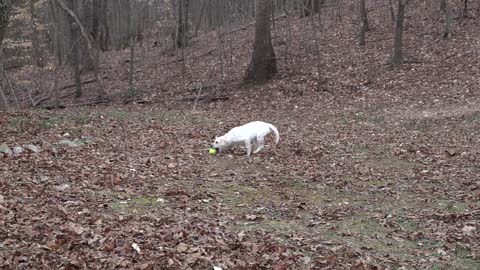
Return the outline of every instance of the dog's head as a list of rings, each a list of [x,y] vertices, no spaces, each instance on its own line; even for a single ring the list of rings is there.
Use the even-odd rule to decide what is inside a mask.
[[[219,149],[220,151],[225,148],[228,147],[228,142],[224,136],[220,136],[222,137],[216,137],[215,136],[214,141],[211,146],[212,148]]]

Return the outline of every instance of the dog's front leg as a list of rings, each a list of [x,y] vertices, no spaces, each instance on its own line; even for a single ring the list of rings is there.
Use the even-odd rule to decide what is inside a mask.
[[[251,142],[250,140],[247,140],[243,143],[245,143],[245,146],[247,150],[247,156],[250,157],[251,153],[251,147],[252,149]]]
[[[264,138],[262,137],[257,137],[257,148],[254,152],[254,154],[258,153],[259,152],[263,149],[265,145],[264,142]]]

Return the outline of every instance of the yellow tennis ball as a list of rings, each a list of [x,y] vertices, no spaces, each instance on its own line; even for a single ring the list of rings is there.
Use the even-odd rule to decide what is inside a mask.
[[[211,155],[215,155],[217,152],[218,151],[214,148],[210,148],[209,151],[209,152]]]

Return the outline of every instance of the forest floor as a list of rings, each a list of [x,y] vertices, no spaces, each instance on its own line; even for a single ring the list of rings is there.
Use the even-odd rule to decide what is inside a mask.
[[[0,266],[7,268],[37,268],[214,269],[361,269],[480,269],[480,77],[478,49],[480,45],[478,16],[458,24],[451,40],[441,40],[437,34],[423,35],[420,44],[417,32],[406,32],[406,50],[414,61],[392,70],[387,64],[392,39],[382,40],[388,31],[377,26],[369,36],[366,49],[357,47],[352,28],[339,28],[326,34],[323,53],[324,83],[318,92],[313,56],[309,56],[308,41],[292,37],[292,51],[301,55],[288,64],[283,59],[284,46],[273,35],[279,61],[279,73],[272,82],[259,86],[242,85],[240,81],[249,57],[248,47],[252,40],[252,29],[229,36],[223,61],[233,61],[224,67],[225,77],[208,75],[213,69],[217,75],[222,69],[207,40],[215,42],[215,33],[204,35],[187,53],[192,60],[186,63],[187,73],[183,75],[174,55],[145,50],[139,57],[160,61],[138,61],[137,84],[142,93],[142,102],[121,103],[122,93],[126,87],[128,51],[113,52],[104,66],[107,91],[118,99],[107,105],[75,106],[60,110],[22,110],[0,114],[0,142],[11,146],[33,144],[42,146],[39,153],[24,152],[17,156],[0,158]],[[250,120],[262,120],[275,124],[282,138],[276,147],[271,139],[265,150],[248,160],[242,147],[213,156],[207,151],[213,137]],[[200,99],[196,110],[192,109],[199,85],[208,85],[199,96],[223,98],[219,100]],[[18,87],[29,84],[28,71],[16,73]],[[76,148],[58,143],[64,139],[80,141]],[[71,104],[88,101],[67,97],[61,101]],[[293,28],[307,27],[301,20],[293,19]],[[279,21],[279,33],[289,21]]]

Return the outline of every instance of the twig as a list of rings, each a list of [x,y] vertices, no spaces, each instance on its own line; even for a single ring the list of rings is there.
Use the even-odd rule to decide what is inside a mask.
[[[56,107],[58,108],[77,107],[88,106],[98,104],[106,103],[110,100],[102,98],[96,100],[87,102],[72,104],[66,105],[62,105],[60,104]],[[44,109],[55,109],[55,105],[53,105],[49,104],[42,107]]]
[[[95,82],[98,80],[95,78],[93,79],[86,80],[80,83],[83,85],[84,84],[89,84],[93,82]],[[60,88],[62,89],[66,89],[76,86],[76,84],[71,84],[69,85],[67,85]]]
[[[20,106],[14,89],[9,78],[8,79],[8,75],[5,70],[5,69],[3,70],[5,79],[7,82],[9,86],[11,92],[14,98],[17,108],[18,109],[20,109]]]
[[[203,88],[203,84],[202,84],[199,89],[197,93],[197,96],[194,102],[194,104],[192,110],[195,110],[200,96],[201,92]]]
[[[203,84],[202,83],[197,93],[197,96],[195,100],[194,105],[192,109],[193,110],[195,110],[200,97],[201,92],[203,88]],[[208,81],[211,81],[211,79],[214,69],[214,65],[213,63],[210,67],[209,78],[208,76]]]

